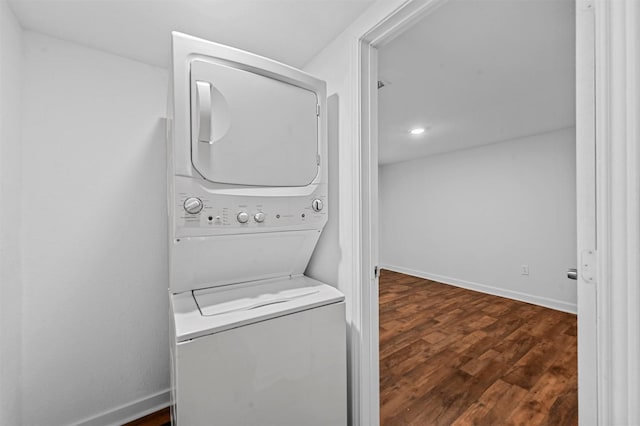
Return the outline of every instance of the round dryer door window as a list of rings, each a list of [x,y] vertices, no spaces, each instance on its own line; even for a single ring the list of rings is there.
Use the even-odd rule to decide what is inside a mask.
[[[191,154],[193,167],[207,180],[218,183],[257,186],[306,186],[314,180],[318,173],[318,100],[315,92],[249,70],[236,68],[228,63],[196,59],[190,65],[191,105]]]

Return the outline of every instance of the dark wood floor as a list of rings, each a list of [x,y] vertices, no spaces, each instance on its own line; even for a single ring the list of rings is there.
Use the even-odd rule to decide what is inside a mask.
[[[380,279],[380,380],[381,422],[382,426],[405,425],[577,425],[577,357],[576,316],[541,307],[384,270]]]
[[[170,416],[170,408],[168,407],[131,422],[122,426],[169,426],[171,421]]]

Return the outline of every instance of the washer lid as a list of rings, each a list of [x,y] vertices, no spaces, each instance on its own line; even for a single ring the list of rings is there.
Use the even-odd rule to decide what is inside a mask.
[[[265,320],[343,301],[345,296],[335,288],[305,276],[291,277],[231,285],[182,293],[171,296],[176,330],[176,340],[180,342]]]

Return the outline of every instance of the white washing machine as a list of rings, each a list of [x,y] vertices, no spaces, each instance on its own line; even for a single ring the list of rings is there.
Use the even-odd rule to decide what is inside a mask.
[[[327,218],[326,90],[324,82],[295,69],[259,56],[178,33],[172,33],[173,62],[169,104],[168,151],[169,262],[172,329],[172,422],[181,426],[206,425],[297,425],[347,425],[345,297],[335,288],[303,275]]]

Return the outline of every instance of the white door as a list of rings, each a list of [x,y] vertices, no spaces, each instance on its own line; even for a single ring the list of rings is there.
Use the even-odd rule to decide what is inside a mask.
[[[203,59],[198,59],[190,61],[191,109],[191,160],[194,167],[206,180],[216,183],[258,186],[305,186],[311,183],[318,174],[318,124],[319,102],[315,92],[283,81],[274,76],[259,73],[239,64]]]
[[[596,166],[595,147],[595,45],[593,1],[589,0],[577,0],[576,5],[576,133],[577,189],[577,260],[578,350],[578,381],[579,419],[581,425],[596,425],[598,420],[597,405],[597,304],[595,263],[596,259]]]

